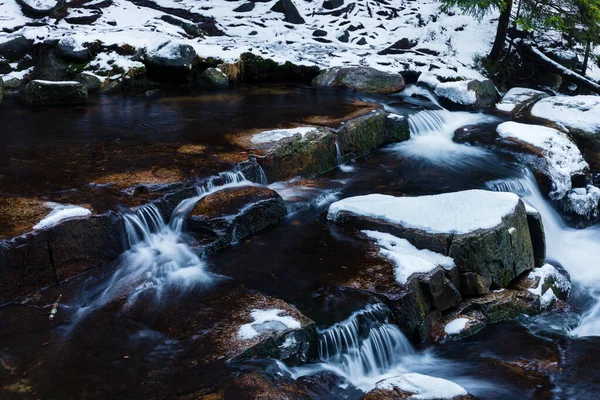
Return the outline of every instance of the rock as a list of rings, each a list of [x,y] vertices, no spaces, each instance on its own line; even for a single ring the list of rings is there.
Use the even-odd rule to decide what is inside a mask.
[[[41,1],[29,0],[16,0],[25,16],[32,18],[42,18],[50,15],[56,10],[64,5],[65,1],[63,0],[45,0]]]
[[[356,43],[358,45],[366,45],[368,43],[366,39],[363,37],[359,39]]]
[[[70,24],[81,25],[91,25],[103,15],[103,12],[99,9],[70,9],[68,15],[64,17],[65,22]]]
[[[4,92],[4,85],[3,80],[0,76],[0,105],[1,103],[3,98]]]
[[[404,373],[404,374],[385,379],[379,382],[359,400],[396,400],[400,399],[413,400],[420,399],[443,400],[475,400],[475,398],[459,385],[447,380],[417,373]]]
[[[27,39],[23,36],[17,36],[7,40],[0,42],[0,56],[4,57],[6,60],[15,62],[22,59],[27,53],[30,47]]]
[[[125,227],[122,218],[116,214],[110,213],[82,218],[72,218],[47,229],[49,238],[49,245],[53,265],[58,281],[66,280],[115,259],[126,250],[123,239],[125,234]]]
[[[343,43],[348,43],[349,41],[350,36],[348,31],[346,29],[343,34],[338,37],[338,40]]]
[[[25,103],[31,105],[41,105],[84,104],[87,98],[87,91],[86,86],[76,81],[56,82],[38,80],[34,80],[21,89],[19,95],[19,99]]]
[[[184,43],[174,41],[170,41],[162,44],[147,53],[145,63],[149,76],[160,81],[186,82],[189,78],[189,75],[192,69],[196,57],[196,53],[192,46]]]
[[[108,79],[101,83],[100,88],[100,92],[103,94],[109,94],[120,93],[124,90],[123,89],[122,81],[117,79],[118,80],[112,80]]]
[[[417,46],[418,42],[407,38],[403,38],[377,54],[383,55],[392,54],[401,54],[408,50],[409,50]]]
[[[465,272],[460,275],[461,279],[461,293],[466,297],[475,297],[484,295],[489,292],[490,287],[492,282],[491,278],[488,276],[485,277],[479,274],[471,272]]]
[[[82,72],[75,77],[75,81],[79,82],[85,85],[87,89],[88,92],[92,92],[97,90],[100,89],[101,83],[100,79],[96,76],[92,74],[84,72]]]
[[[332,10],[336,8],[338,8],[344,5],[344,0],[325,0],[322,7],[325,9]]]
[[[524,205],[516,195],[512,194],[474,190],[430,196],[408,197],[401,198],[376,194],[345,199],[332,204],[329,209],[328,218],[332,222],[353,227],[357,229],[366,229],[389,233],[400,238],[405,238],[417,248],[429,250],[452,258],[462,273],[472,272],[492,281],[497,287],[506,287],[513,279],[534,267],[533,248]]]
[[[48,249],[48,234],[45,230],[22,235],[11,240],[0,240],[0,304],[4,303],[43,287],[56,283],[56,277],[52,264],[50,253]]]
[[[248,12],[253,10],[255,6],[256,5],[252,2],[248,2],[241,5],[233,10],[235,12],[240,12],[240,13],[244,12]]]
[[[34,79],[38,80],[55,81],[64,81],[67,77],[68,64],[53,53],[55,52],[49,52],[42,55],[35,67],[33,75]]]
[[[431,297],[433,307],[438,310],[443,311],[456,306],[461,301],[461,294],[457,288],[447,279],[443,269],[438,269],[433,272],[419,278],[420,283],[424,284],[428,289],[428,293]]]
[[[496,102],[498,98],[497,89],[490,79],[482,81],[474,80],[450,82],[444,82],[437,85],[435,89],[435,93],[446,106],[470,110],[478,110],[492,107]]]
[[[509,90],[503,97],[500,102],[496,104],[495,109],[496,112],[503,115],[518,115],[539,100],[548,96],[546,93],[533,89],[516,87]]]
[[[526,210],[527,216],[534,256],[534,263],[536,268],[544,265],[546,261],[546,243],[542,218],[539,212],[531,207],[527,207]]]
[[[248,372],[237,376],[233,379],[220,387],[220,391],[216,395],[215,399],[245,398],[250,399],[281,399],[310,400],[314,398],[309,393],[313,394],[313,390],[308,390],[298,381],[288,377],[278,376],[274,377],[263,371],[256,372]],[[206,396],[201,396],[205,393],[200,393],[197,398],[209,398]]]
[[[290,62],[279,64],[271,59],[267,59],[247,52],[241,54],[240,58],[243,63],[243,75],[245,80],[250,82],[261,81],[308,81],[314,78],[319,72],[319,68],[314,66],[309,66],[297,65]]]
[[[562,208],[569,214],[581,217],[592,223],[596,222],[600,214],[600,189],[597,187],[592,185],[588,185],[583,188],[576,188],[570,191],[562,200]]]
[[[297,176],[309,177],[324,173],[336,167],[338,164],[335,151],[334,138],[333,134],[327,129],[317,129],[303,135],[299,134],[278,141],[273,148],[270,149],[260,161],[269,182],[273,182],[290,179]]]
[[[227,77],[223,72],[216,68],[208,68],[197,76],[195,80],[196,85],[203,88],[212,89],[225,89],[229,88],[229,81]]]
[[[537,74],[533,77],[536,84],[542,87],[548,88],[555,91],[558,91],[562,85],[563,79],[561,75],[557,73],[548,72],[541,74]]]
[[[58,55],[66,60],[71,61],[78,63],[84,63],[91,58],[91,54],[88,49],[83,46],[79,43],[71,36],[67,36],[62,38],[58,43],[56,50]]]
[[[344,162],[360,157],[375,149],[385,145],[404,141],[410,139],[410,134],[407,119],[393,114],[389,114],[382,110],[379,110],[357,118],[347,121],[338,131],[336,137],[337,143]]]
[[[318,29],[314,31],[313,34],[314,37],[323,37],[327,36],[327,31],[319,29]]]
[[[405,83],[402,75],[383,72],[367,67],[335,67],[322,71],[312,82],[313,86],[326,87],[340,87],[363,92],[386,93],[393,93],[401,91],[405,88]]]
[[[171,15],[166,14],[159,17],[164,21],[172,25],[180,27],[185,31],[185,33],[192,37],[203,37],[203,32],[201,28],[197,24],[191,23],[183,19],[178,18]]]
[[[539,297],[541,309],[546,310],[552,308],[558,300],[566,301],[570,293],[571,289],[570,277],[564,269],[558,269],[550,264],[546,264],[541,267],[535,269],[528,274],[527,278],[514,284],[519,289],[523,289],[527,290],[532,294]]]
[[[195,206],[187,220],[188,230],[193,233],[205,234],[208,230],[215,239],[210,245],[209,251],[214,251],[232,244],[249,235],[279,222],[287,213],[283,200],[275,191],[262,186],[242,186],[222,189],[201,198]]]
[[[23,81],[17,78],[10,78],[5,80],[4,81],[4,97],[13,97],[18,95],[20,89],[23,85]]]
[[[300,14],[297,9],[292,0],[278,0],[275,4],[271,9],[271,11],[282,13],[285,15],[284,21],[294,24],[304,24],[305,21]]]
[[[526,114],[526,118],[531,122],[540,123],[562,130],[566,129],[576,142],[584,157],[593,170],[600,171],[600,97],[596,96],[555,96],[542,99],[533,105],[530,111]]]

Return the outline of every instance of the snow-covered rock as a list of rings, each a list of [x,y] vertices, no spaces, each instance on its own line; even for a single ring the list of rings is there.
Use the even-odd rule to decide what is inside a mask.
[[[348,198],[334,203],[329,208],[328,219],[333,222],[350,226],[360,229],[375,230],[406,239],[417,248],[429,250],[453,258],[461,273],[475,273],[490,279],[493,284],[504,288],[513,279],[525,271],[532,269],[534,265],[533,248],[524,205],[516,195],[507,193],[491,192],[480,190],[471,190],[460,192],[428,196],[408,197],[398,197],[376,194]],[[515,229],[509,233],[509,228]]]
[[[345,68],[335,67],[323,71],[313,80],[312,85],[322,87],[341,87],[363,92],[386,93],[393,93],[401,91],[405,88],[405,83],[404,79],[401,75],[392,73],[384,72],[372,68],[364,67],[351,67]]]
[[[66,219],[91,215],[91,211],[88,209],[83,207],[71,205],[66,205],[54,203],[47,203],[48,207],[52,208],[52,211],[44,218],[36,224],[33,228],[36,229],[42,229],[50,227],[55,225]]]
[[[567,196],[563,199],[564,208],[568,211],[586,218],[593,221],[597,218],[600,212],[600,189],[592,185],[588,185],[584,188],[576,188],[570,191]]]
[[[446,334],[451,335],[455,335],[459,334],[465,330],[470,320],[467,318],[456,318],[450,322],[445,325],[444,330]]]
[[[21,35],[16,36],[0,38],[0,56],[10,61],[17,61],[21,59],[26,55],[29,48],[30,47],[27,39]]]
[[[544,266],[535,269],[529,273],[528,278],[533,282],[532,287],[528,289],[532,294],[539,296],[542,309],[547,309],[553,306],[558,299],[562,300],[566,300],[571,290],[571,284],[568,276],[563,270],[563,273],[550,264],[545,264]]]
[[[528,116],[529,119],[549,125],[559,129],[567,130],[575,140],[586,160],[594,170],[600,170],[600,97],[596,96],[556,96],[543,99],[534,104]]]
[[[168,41],[148,50],[146,57],[146,65],[150,74],[154,69],[157,74],[172,74],[174,79],[177,80],[177,75],[187,71],[191,71],[196,55],[194,48],[190,45],[182,41]]]
[[[498,97],[497,89],[491,80],[469,80],[467,81],[456,81],[439,83],[435,88],[435,94],[440,97],[442,101],[458,107],[472,110],[476,110],[488,108],[494,105]]]
[[[23,102],[30,105],[37,105],[41,106],[46,105],[69,104],[81,104],[86,102],[88,93],[85,85],[76,81],[64,81],[60,82],[37,80],[33,80],[19,91],[19,99]]]
[[[44,17],[49,15],[60,5],[64,3],[64,0],[16,0],[25,15],[34,18],[39,18]]]
[[[225,89],[229,88],[229,79],[223,72],[216,68],[208,68],[205,70],[195,78],[195,82],[197,86],[208,89]]]
[[[587,174],[589,167],[577,147],[565,133],[555,129],[543,126],[525,124],[514,122],[505,122],[496,127],[500,138],[510,141],[524,147],[524,152],[516,152],[517,157],[534,169],[547,176],[552,181],[552,189],[549,194],[552,199],[560,200],[572,189],[572,177]],[[543,161],[530,157],[531,153],[538,153],[543,157]]]
[[[422,400],[459,400],[475,399],[464,388],[453,382],[443,379],[417,373],[407,373],[400,375],[385,379],[379,382],[360,399],[363,400],[389,400],[393,399]]]
[[[81,38],[76,36],[68,36],[61,39],[58,43],[56,48],[59,55],[63,58],[74,62],[81,63],[88,61],[91,55],[87,49],[84,45],[85,41]]]
[[[509,90],[502,98],[500,102],[496,104],[495,109],[497,113],[508,115],[514,115],[518,114],[537,101],[548,96],[546,93],[533,89],[516,87]]]

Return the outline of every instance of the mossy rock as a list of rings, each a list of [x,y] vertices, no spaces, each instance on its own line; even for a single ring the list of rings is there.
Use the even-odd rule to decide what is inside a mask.
[[[289,61],[283,64],[279,64],[271,59],[267,59],[247,52],[240,55],[240,58],[243,64],[244,72],[244,79],[249,82],[268,81],[309,81],[315,77],[319,72],[319,68],[312,66],[305,66],[293,64]]]
[[[402,75],[380,71],[369,67],[335,67],[323,71],[312,81],[312,85],[320,87],[340,87],[363,92],[382,93],[386,94],[398,92],[405,88],[405,81]]]

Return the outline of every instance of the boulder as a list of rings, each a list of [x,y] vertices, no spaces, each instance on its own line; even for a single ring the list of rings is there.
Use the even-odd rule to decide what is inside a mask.
[[[240,13],[252,11],[254,9],[255,5],[253,2],[248,2],[239,6],[232,11],[236,12],[240,12]]]
[[[67,79],[67,74],[68,64],[60,58],[55,55],[54,52],[47,52],[41,56],[35,67],[33,75],[34,79],[50,81],[62,81]]]
[[[328,217],[330,221],[360,229],[367,229],[390,233],[395,236],[406,239],[419,249],[427,249],[453,259],[461,273],[471,272],[491,280],[492,284],[498,287],[506,287],[513,279],[534,267],[533,248],[525,208],[519,197],[513,194],[475,190],[430,196],[410,197],[402,198],[377,194],[348,198],[332,204],[329,209]]]
[[[393,114],[389,114],[382,110],[377,110],[366,115],[352,119],[343,124],[341,128],[337,131],[336,138],[337,143],[344,162],[357,158],[380,147],[385,145],[404,141],[410,139],[410,133],[407,118]]]
[[[515,87],[509,90],[502,98],[500,102],[496,104],[495,109],[496,112],[503,115],[518,115],[539,100],[549,96],[544,92],[528,88]]]
[[[184,30],[186,34],[192,37],[203,37],[203,32],[201,27],[194,23],[189,22],[183,19],[167,14],[160,16],[160,19],[172,25],[180,27]]]
[[[545,264],[546,260],[546,243],[542,218],[540,213],[532,207],[526,207],[527,218],[530,232],[534,255],[534,263],[536,268]]]
[[[2,39],[3,40],[0,44],[0,56],[4,58],[9,61],[17,61],[22,59],[27,53],[30,47],[28,42],[25,37],[20,35],[9,39],[8,40]]]
[[[287,180],[297,176],[310,177],[324,173],[334,168],[338,165],[335,149],[335,139],[333,134],[328,129],[322,129],[311,130],[304,134],[298,133],[293,136],[278,140],[274,146],[266,152],[265,156],[260,161],[269,182]]]
[[[0,104],[1,104],[4,94],[4,85],[3,80],[0,76]]]
[[[196,76],[195,82],[198,87],[209,89],[225,89],[229,88],[229,81],[227,76],[220,70],[216,68],[208,68],[200,74]]]
[[[344,0],[325,0],[322,6],[324,9],[331,10],[338,8],[344,5]]]
[[[4,96],[5,98],[17,96],[20,90],[24,85],[23,81],[17,78],[7,78],[9,79],[5,79],[3,83],[4,87]]]
[[[54,12],[65,4],[65,0],[16,0],[22,10],[23,14],[31,18],[41,18],[52,15]]]
[[[404,79],[401,75],[379,71],[375,69],[367,67],[335,67],[323,71],[311,81],[313,86],[324,87],[338,87],[350,89],[362,92],[385,93],[393,93],[401,91],[405,88],[405,83]]]
[[[160,81],[186,82],[189,78],[189,75],[192,69],[196,57],[196,53],[192,46],[182,42],[172,41],[168,41],[149,51],[146,56],[145,63],[149,76]]]
[[[188,218],[187,223],[189,232],[204,235],[208,233],[213,239],[206,251],[214,251],[227,246],[271,225],[278,223],[287,213],[283,200],[275,191],[261,186],[248,185],[244,186],[226,188],[209,194],[201,198],[196,204]]]
[[[288,61],[282,65],[271,59],[266,59],[248,52],[240,54],[240,59],[243,63],[243,76],[244,80],[252,82],[259,81],[309,81],[319,74],[319,68],[315,66],[296,65]]]
[[[89,50],[71,36],[64,37],[58,42],[56,50],[57,54],[62,58],[66,60],[78,63],[84,63],[90,60],[91,56]]]
[[[457,384],[447,380],[417,373],[404,373],[404,374],[384,379],[378,383],[363,396],[359,399],[364,400],[395,400],[399,399],[414,400],[420,399],[441,400],[476,400],[466,390]]]
[[[65,22],[76,25],[91,25],[103,15],[103,12],[99,9],[86,9],[80,8],[78,9],[69,9],[68,14],[64,18]]]
[[[95,75],[86,72],[82,72],[75,77],[76,81],[84,84],[88,92],[92,92],[100,89],[102,83],[99,78]]]
[[[30,105],[34,105],[45,106],[43,105],[84,104],[86,101],[88,92],[86,86],[81,83],[75,81],[55,82],[50,81],[34,80],[21,89],[19,95],[19,99],[25,103]]]
[[[301,16],[292,0],[278,0],[275,4],[271,9],[271,11],[285,14],[284,21],[294,24],[304,24],[305,22],[304,18]]]
[[[481,81],[477,80],[471,80],[439,83],[435,88],[435,94],[439,97],[442,104],[452,108],[456,108],[470,110],[477,110],[490,108],[495,104],[498,98],[498,92],[493,82],[490,79]]]
[[[526,118],[530,121],[536,123],[540,123],[557,129],[564,130],[566,129],[576,142],[586,160],[594,171],[600,171],[600,97],[596,96],[555,96],[542,99],[534,104],[530,111],[526,114]]]

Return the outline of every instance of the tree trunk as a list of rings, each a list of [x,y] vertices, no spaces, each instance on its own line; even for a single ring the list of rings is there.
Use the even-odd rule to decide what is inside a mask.
[[[586,74],[589,61],[589,59],[591,48],[591,41],[588,39],[586,42],[586,46],[583,64],[581,72],[581,75],[585,76]]]
[[[499,60],[503,52],[506,38],[511,16],[513,0],[506,0],[506,4],[504,9],[502,11],[499,19],[497,31],[494,43],[491,51],[488,57],[490,60],[497,61]]]

